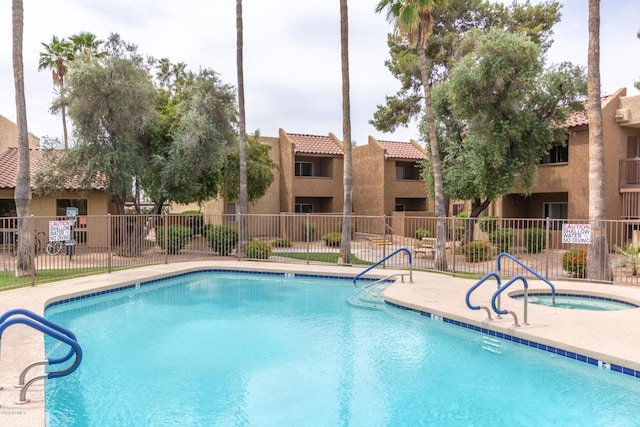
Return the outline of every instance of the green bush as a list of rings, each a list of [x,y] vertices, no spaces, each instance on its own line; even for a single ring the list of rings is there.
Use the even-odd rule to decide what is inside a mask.
[[[582,278],[586,277],[587,257],[587,251],[583,249],[568,249],[563,255],[562,261],[562,265],[563,269],[569,273],[573,277],[578,278]]]
[[[181,213],[185,215],[186,221],[187,226],[189,226],[191,230],[193,235],[199,234],[203,234],[203,217],[202,213],[198,210],[188,210]]]
[[[506,230],[496,230],[492,231],[489,235],[489,239],[498,249],[498,253],[504,253],[508,252],[514,241],[514,234],[510,230]]]
[[[465,257],[468,262],[478,262],[485,261],[491,259],[491,246],[490,242],[486,241],[472,241],[468,242],[461,247],[460,251]]]
[[[211,226],[207,228],[206,237],[212,250],[216,252],[221,256],[227,256],[236,248],[238,241],[238,233],[235,228],[227,225],[219,225],[217,226]]]
[[[287,247],[287,248],[292,247],[292,243],[291,240],[287,239],[277,239],[272,242],[272,247],[282,248]]]
[[[301,226],[303,227],[302,233],[303,237],[303,241],[312,241],[315,234],[316,228],[317,227],[315,223],[305,223]]]
[[[267,259],[271,256],[272,252],[272,247],[268,242],[261,240],[254,239],[247,244],[246,250],[246,254],[247,258],[256,259]]]
[[[341,233],[335,232],[329,232],[322,236],[322,240],[324,241],[327,246],[334,247],[339,247],[341,243]]]
[[[539,253],[546,249],[546,233],[544,229],[536,228],[528,228],[524,230],[524,244],[526,248],[528,253],[533,254]]]
[[[167,254],[176,254],[181,250],[189,243],[191,235],[191,230],[189,227],[177,225],[166,227],[158,227],[156,231],[156,241],[163,250],[167,250]],[[165,247],[165,228],[167,231],[167,237],[166,241],[167,247]]]
[[[418,228],[417,230],[416,228],[415,235],[416,239],[420,240],[423,238],[427,238],[431,237],[431,233],[430,231],[423,228]]]
[[[498,230],[498,222],[499,218],[496,216],[486,216],[479,219],[478,224],[481,231],[490,234]]]

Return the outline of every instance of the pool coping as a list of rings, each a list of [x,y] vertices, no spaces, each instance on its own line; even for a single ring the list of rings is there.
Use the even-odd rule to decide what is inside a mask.
[[[434,319],[581,361],[640,378],[640,353],[631,349],[640,347],[640,331],[634,330],[633,323],[640,319],[640,308],[614,312],[589,312],[596,315],[561,309],[529,305],[529,325],[515,327],[510,316],[488,321],[482,311],[469,311],[464,301],[465,292],[477,281],[472,279],[462,279],[441,274],[413,271],[413,283],[397,281],[384,291],[385,300],[389,305],[418,312]],[[73,279],[26,288],[5,291],[0,294],[0,313],[20,306],[43,316],[46,307],[89,294],[104,293],[150,281],[155,281],[178,274],[188,274],[199,270],[259,271],[267,273],[290,273],[304,275],[351,278],[362,271],[362,267],[330,265],[307,265],[229,260],[221,260],[149,266],[106,274]],[[16,404],[20,391],[13,387],[21,370],[30,363],[45,358],[43,335],[20,324],[6,329],[2,337],[2,351],[0,355],[0,392],[0,425],[25,426],[45,426],[44,381],[36,382],[28,391],[29,404]],[[589,291],[616,295],[623,299],[640,300],[640,288],[614,285],[567,283],[553,282],[559,290],[579,292]],[[475,302],[489,301],[494,288],[480,286],[473,296]],[[382,278],[394,273],[407,273],[406,270],[378,269],[370,272],[367,277]],[[504,297],[502,307],[522,314],[522,303]],[[544,286],[531,281],[530,289],[545,290]],[[44,370],[36,368],[32,373],[36,374]]]

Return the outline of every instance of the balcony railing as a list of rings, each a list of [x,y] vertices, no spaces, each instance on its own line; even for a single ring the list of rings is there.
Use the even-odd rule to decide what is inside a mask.
[[[640,158],[634,158],[632,159],[624,159],[620,160],[620,164],[619,187],[620,190],[626,189],[631,190],[635,189],[640,191]]]

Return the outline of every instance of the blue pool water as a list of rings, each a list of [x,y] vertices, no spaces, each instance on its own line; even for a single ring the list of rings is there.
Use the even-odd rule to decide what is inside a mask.
[[[355,308],[345,302],[355,290],[349,280],[218,272],[207,272],[184,275],[130,289],[53,306],[46,310],[45,316],[73,330],[85,353],[81,366],[73,375],[46,381],[47,426],[447,426],[515,425],[520,426],[638,426],[637,409],[640,405],[640,380],[504,340],[500,340],[393,307],[376,310]],[[47,355],[63,354],[67,349],[47,340]]]
[[[571,294],[557,294],[554,296],[550,294],[529,294],[527,302],[535,304],[568,309],[598,311],[613,311],[640,308],[635,304],[610,298],[606,298],[598,296]],[[523,294],[513,297],[517,299],[524,299]]]

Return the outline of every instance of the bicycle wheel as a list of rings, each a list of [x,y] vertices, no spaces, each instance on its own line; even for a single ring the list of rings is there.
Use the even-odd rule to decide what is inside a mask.
[[[51,256],[56,255],[60,253],[62,249],[62,242],[60,241],[50,241],[52,242],[48,242],[46,246],[46,250],[47,254]]]

